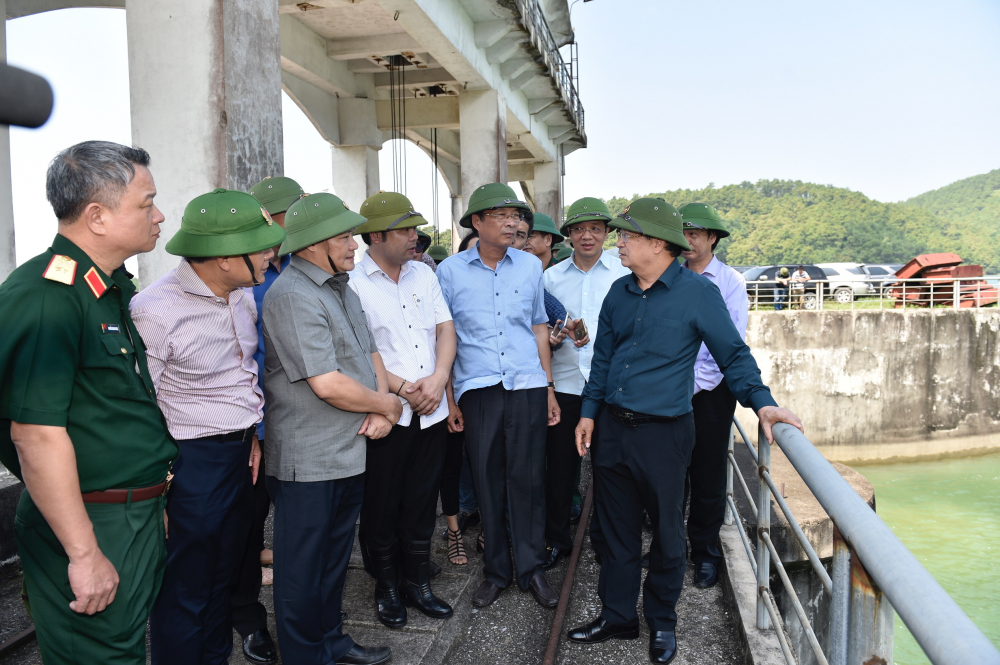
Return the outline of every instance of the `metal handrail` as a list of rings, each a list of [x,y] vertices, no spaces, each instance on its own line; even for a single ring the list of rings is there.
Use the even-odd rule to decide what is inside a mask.
[[[846,542],[850,555],[857,557],[864,571],[884,594],[934,665],[1000,665],[1000,653],[881,519],[798,429],[786,424],[777,424],[772,431],[774,440],[832,520],[838,535]],[[828,661],[781,562],[770,536],[770,497],[774,496],[790,524],[798,526],[770,478],[770,444],[759,430],[756,462],[759,482],[756,506],[757,526],[756,562],[742,527],[739,531],[758,581],[757,628],[768,629],[768,618],[774,626],[786,660],[791,665],[795,661],[786,647],[783,632],[774,612],[769,586],[770,564],[777,571],[818,662],[847,665],[849,639],[864,641],[865,635],[850,635],[861,625],[875,630],[873,623],[850,618],[852,587],[845,557],[835,548],[834,577],[820,575],[831,598],[831,647]],[[733,455],[735,438],[730,436],[726,523],[730,525],[737,512],[732,495],[734,474],[739,475],[744,491],[750,495]],[[806,551],[815,569],[818,558],[799,527],[792,532]],[[750,443],[738,422],[733,421],[748,447]]]
[[[976,307],[994,302],[996,298],[995,288],[1000,281],[999,275],[985,275],[980,277],[946,278],[916,278],[863,281],[853,282],[866,285],[872,290],[866,293],[853,293],[849,302],[843,302],[830,285],[849,283],[844,280],[812,279],[804,283],[805,287],[799,294],[793,294],[791,287],[781,287],[785,292],[781,294],[776,293],[775,280],[746,281],[747,294],[751,299],[751,306],[754,311],[770,306],[777,310],[791,310],[796,303],[804,310],[824,310],[831,301],[850,305],[850,309],[861,308],[873,308],[873,303],[878,303],[877,309],[889,308],[940,307],[960,309],[963,302],[974,302]]]
[[[549,74],[556,83],[564,103],[581,136],[585,135],[583,106],[573,81],[573,74],[560,53],[547,22],[537,0],[514,0],[532,43],[539,51]]]

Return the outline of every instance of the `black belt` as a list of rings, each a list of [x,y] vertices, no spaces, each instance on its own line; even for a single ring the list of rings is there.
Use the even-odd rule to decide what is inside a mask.
[[[203,437],[202,438],[209,440],[213,440],[221,442],[236,441],[246,442],[252,439],[257,430],[257,424],[250,426],[246,429],[222,434]]]
[[[627,427],[635,427],[642,424],[653,423],[662,423],[676,421],[681,416],[666,417],[634,412],[629,411],[607,403],[606,407],[610,415]]]

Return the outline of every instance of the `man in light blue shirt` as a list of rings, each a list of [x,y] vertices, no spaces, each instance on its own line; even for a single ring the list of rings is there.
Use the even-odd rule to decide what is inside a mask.
[[[480,507],[485,542],[484,581],[471,599],[478,608],[490,605],[513,579],[511,548],[521,590],[530,590],[538,603],[545,607],[556,607],[558,596],[545,577],[544,505],[545,437],[547,427],[559,423],[560,414],[551,379],[548,320],[544,307],[542,265],[535,257],[510,247],[519,222],[530,210],[506,184],[495,183],[479,187],[470,198],[469,209],[459,222],[464,227],[477,229],[480,237],[477,246],[443,260],[436,271],[443,295],[453,315],[458,339],[457,355],[453,368],[454,397],[464,416],[465,439]],[[505,508],[508,514],[511,544],[505,528]]]
[[[605,297],[614,281],[630,273],[617,256],[603,249],[611,216],[605,204],[599,199],[586,197],[571,204],[562,232],[572,239],[574,248],[572,257],[549,268],[544,274],[545,289],[561,301],[567,309],[567,328],[571,333],[568,340],[553,352],[552,368],[555,384],[555,393],[562,412],[562,422],[548,430],[546,446],[546,540],[549,549],[544,568],[550,569],[571,552],[570,515],[575,481],[578,477],[581,460],[576,448],[574,429],[580,417],[583,389],[589,377],[593,348],[588,339],[596,337],[600,311]],[[601,532],[595,519],[591,525],[591,544],[600,552]],[[575,331],[581,326],[590,327],[589,336],[576,341]]]
[[[694,365],[694,394],[692,401],[695,430],[695,444],[688,469],[687,485],[690,493],[690,510],[687,528],[695,571],[694,585],[701,588],[713,586],[718,580],[718,566],[722,558],[718,543],[718,535],[723,522],[726,502],[726,473],[728,442],[737,400],[728,387],[716,362],[703,342]],[[690,203],[678,209],[682,216],[685,237],[691,249],[681,253],[685,261],[684,267],[707,277],[719,288],[736,329],[745,340],[748,317],[748,295],[742,275],[716,258],[714,252],[720,240],[729,234],[715,209],[705,203]]]

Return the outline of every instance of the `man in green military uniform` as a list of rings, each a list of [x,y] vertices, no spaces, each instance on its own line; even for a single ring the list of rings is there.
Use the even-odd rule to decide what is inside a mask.
[[[563,236],[556,227],[554,221],[550,216],[535,212],[533,221],[533,225],[529,233],[527,241],[523,248],[527,252],[535,255],[541,260],[545,269],[549,268],[556,263],[553,253],[559,248],[553,249],[555,245],[563,240]]]
[[[152,202],[156,192],[145,151],[108,142],[88,141],[65,150],[54,159],[47,173],[47,195],[60,224],[51,248],[17,268],[0,288],[0,315],[6,322],[0,341],[0,461],[27,485],[17,509],[15,536],[24,572],[24,585],[44,663],[145,663],[145,625],[161,582],[166,554],[164,515],[166,479],[178,452],[157,404],[143,344],[127,309],[136,288],[122,266],[125,258],[154,249],[163,216]]]

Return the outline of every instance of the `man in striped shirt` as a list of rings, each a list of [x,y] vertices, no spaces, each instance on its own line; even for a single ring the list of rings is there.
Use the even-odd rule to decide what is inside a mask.
[[[438,490],[445,459],[448,406],[443,397],[456,351],[457,339],[452,318],[435,275],[426,265],[413,260],[418,240],[416,227],[427,223],[404,195],[382,191],[365,200],[359,211],[369,220],[357,229],[369,250],[350,275],[349,286],[357,293],[388,374],[388,390],[398,396],[404,410],[387,437],[367,442],[365,499],[362,508],[360,538],[376,578],[375,598],[380,622],[393,628],[405,626],[408,617],[401,596],[426,615],[436,619],[451,616],[453,608],[433,595],[430,586],[430,542],[433,533]]]
[[[255,430],[263,415],[263,400],[254,353],[257,346],[256,313],[251,287],[261,282],[274,247],[282,242],[286,234],[250,194],[219,189],[194,199],[185,209],[180,230],[166,245],[167,252],[184,257],[178,266],[131,300],[130,312],[147,348],[148,361],[159,405],[180,451],[168,497],[168,529],[167,558],[162,590],[153,608],[150,625],[152,664],[226,664],[232,648],[231,596],[249,540],[252,512],[249,498],[261,458]]]

